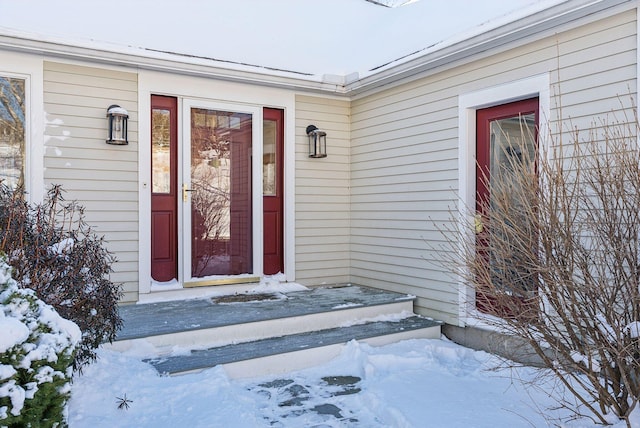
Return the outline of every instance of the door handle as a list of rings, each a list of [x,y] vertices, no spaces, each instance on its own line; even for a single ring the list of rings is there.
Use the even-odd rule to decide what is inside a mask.
[[[474,223],[475,233],[478,234],[482,232],[484,228],[482,216],[481,214],[476,214],[474,217]]]
[[[188,189],[186,183],[183,183],[182,189],[183,191],[183,201],[186,202],[188,201],[188,192],[194,192],[197,190],[193,189]]]

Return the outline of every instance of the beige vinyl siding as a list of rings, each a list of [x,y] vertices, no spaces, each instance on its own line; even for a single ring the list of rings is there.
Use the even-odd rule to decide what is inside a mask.
[[[297,95],[296,100],[296,181],[295,208],[296,214],[295,238],[296,280],[306,285],[332,284],[349,282],[350,255],[350,214],[349,173],[350,107],[348,101],[334,99]],[[310,123],[327,132],[327,157],[318,159],[308,158],[308,142],[305,130]]]
[[[138,181],[137,124],[138,120],[137,95],[137,75],[132,73],[46,61],[44,67],[45,145],[44,176],[47,187],[53,184],[62,184],[67,200],[76,200],[86,208],[86,221],[94,227],[96,234],[105,236],[107,248],[118,256],[110,279],[123,284],[125,293],[123,302],[136,302],[138,292]],[[129,146],[115,146],[106,144],[107,130],[106,110],[111,104],[117,104],[129,111]]]
[[[575,126],[590,126],[597,116],[616,115],[618,119],[624,119],[621,105],[630,106],[628,94],[636,92],[636,17],[634,9],[542,40],[494,53],[478,60],[357,99],[352,102],[351,193],[351,281],[417,295],[418,312],[452,323],[458,323],[459,297],[452,269],[441,262],[448,257],[442,236],[434,224],[446,224],[457,209],[458,171],[458,96],[475,91],[546,73],[550,76],[552,94],[562,94],[551,100],[551,131],[557,133],[559,112]]]

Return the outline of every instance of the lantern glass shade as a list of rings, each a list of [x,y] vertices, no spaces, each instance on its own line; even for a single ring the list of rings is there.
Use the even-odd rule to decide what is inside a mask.
[[[314,158],[322,158],[327,157],[326,144],[326,132],[319,129],[313,125],[309,125],[306,130],[308,136],[309,152],[309,157]]]
[[[128,111],[117,105],[112,105],[107,109],[108,127],[108,139],[106,140],[107,144],[120,145],[124,145],[128,144],[127,136],[128,120]]]

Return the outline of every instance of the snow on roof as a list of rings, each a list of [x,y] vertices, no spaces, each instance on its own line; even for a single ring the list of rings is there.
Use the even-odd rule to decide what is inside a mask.
[[[164,54],[258,67],[276,72],[286,70],[305,76],[337,75],[343,77],[357,72],[360,77],[370,75],[381,67],[449,40],[467,37],[489,30],[497,26],[545,9],[567,0],[423,0],[419,1],[385,0],[391,7],[385,7],[363,0],[183,0],[179,2],[164,0],[113,0],[106,2],[91,0],[0,0],[0,34],[21,35],[27,38],[44,41],[63,40],[70,45],[103,47],[116,51],[132,49],[150,54]]]

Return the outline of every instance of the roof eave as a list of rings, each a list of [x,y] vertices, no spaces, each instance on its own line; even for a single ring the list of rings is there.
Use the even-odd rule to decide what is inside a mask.
[[[64,41],[42,40],[29,36],[6,34],[0,34],[0,47],[19,52],[28,52],[54,58],[61,58],[71,60],[89,60],[99,63],[130,68],[169,72],[218,79],[228,81],[257,84],[265,86],[325,93],[344,94],[346,87],[342,84],[321,81],[318,76],[300,73],[283,71],[279,72],[265,68],[246,66],[233,67],[233,64],[225,63],[219,64],[214,60],[199,58],[191,58],[168,53],[152,51],[135,48],[120,49],[114,48],[101,48],[90,46],[80,46],[73,43]]]
[[[491,54],[502,48],[510,47],[527,42],[533,37],[539,37],[552,34],[572,24],[577,25],[577,21],[593,16],[593,20],[602,18],[604,13],[613,14],[636,7],[636,0],[578,0],[565,2],[494,29],[446,46],[435,46],[398,65],[391,65],[380,71],[346,85],[345,92],[351,96],[357,98],[385,87],[393,86],[418,75],[423,76],[440,71],[458,64],[478,58],[484,54]]]
[[[335,79],[283,70],[279,71],[263,67],[242,65],[211,59],[193,57],[129,47],[103,46],[93,44],[83,45],[63,40],[51,39],[40,39],[32,35],[0,33],[0,47],[21,52],[29,52],[50,57],[74,60],[91,60],[95,62],[123,67],[176,73],[265,86],[311,92],[347,96],[358,98],[381,89],[396,85],[416,76],[425,76],[486,55],[530,41],[534,37],[538,38],[555,33],[572,25],[579,25],[584,18],[600,19],[607,13],[611,15],[637,6],[635,0],[570,0],[490,30],[454,42],[439,44],[384,67],[361,79]]]

